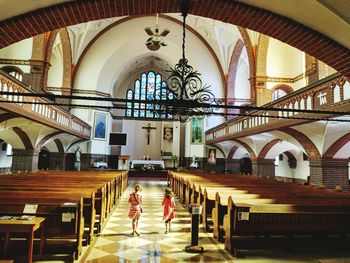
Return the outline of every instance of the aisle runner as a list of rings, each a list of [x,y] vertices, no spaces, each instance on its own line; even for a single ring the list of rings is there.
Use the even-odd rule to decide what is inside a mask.
[[[161,205],[163,198],[163,193],[166,183],[158,181],[141,181],[144,212],[140,221],[138,231],[141,237],[133,237],[130,235],[132,231],[131,221],[127,216],[129,207],[128,200],[129,195],[133,190],[134,183],[132,182],[127,189],[109,221],[95,245],[89,254],[85,262],[102,262],[106,263],[111,262],[124,262],[128,261],[137,262],[179,262],[183,261],[190,262],[232,262],[232,257],[223,250],[223,244],[217,244],[213,238],[211,233],[200,233],[200,238],[199,243],[204,247],[206,251],[203,255],[186,253],[184,247],[190,244],[190,214],[176,201],[176,219],[173,220],[172,227],[172,233],[164,234],[165,228],[162,219],[163,209]]]

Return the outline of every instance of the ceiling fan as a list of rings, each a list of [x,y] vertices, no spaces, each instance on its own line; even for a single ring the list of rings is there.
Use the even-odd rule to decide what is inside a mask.
[[[162,33],[159,33],[158,15],[157,13],[157,17],[156,24],[154,29],[154,33],[150,27],[146,27],[145,29],[146,33],[151,37],[149,38],[148,38],[145,44],[146,44],[147,48],[151,50],[151,51],[155,51],[159,50],[161,46],[167,46],[167,45],[163,40],[170,32],[170,30],[166,29],[164,29]]]

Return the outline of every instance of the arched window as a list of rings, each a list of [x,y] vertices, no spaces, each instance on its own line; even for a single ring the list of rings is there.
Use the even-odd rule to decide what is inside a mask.
[[[146,103],[131,102],[127,102],[127,106],[125,114],[126,117],[138,118],[165,119],[174,119],[169,113],[166,113],[165,106],[163,107],[156,105],[152,103],[147,103],[147,100],[172,100],[174,95],[167,90],[167,83],[163,80],[161,75],[153,71],[149,71],[149,72],[141,74],[140,79],[135,80],[133,89],[128,89],[126,93],[126,98],[129,100],[146,100]]]
[[[276,100],[288,94],[293,92],[293,88],[287,85],[281,84],[283,85],[276,85],[276,86],[272,88],[272,101]]]

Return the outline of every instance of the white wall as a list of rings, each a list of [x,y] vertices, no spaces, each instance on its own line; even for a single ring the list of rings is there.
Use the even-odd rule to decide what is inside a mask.
[[[3,143],[1,143],[0,146],[0,168],[10,168],[12,166],[12,149],[11,145],[7,144],[7,149],[10,151],[2,151],[2,147]],[[7,155],[7,154],[11,154],[11,155]]]
[[[284,153],[283,156],[283,161],[278,161],[279,164],[275,166],[275,174],[276,176],[289,178],[302,179],[306,180],[307,178],[310,174],[309,161],[303,161],[303,153],[301,152],[295,156],[297,160],[297,165],[295,169],[291,169],[288,164],[288,158]],[[278,155],[276,158],[278,159]]]
[[[123,133],[127,133],[127,146],[122,146],[121,153],[123,155],[130,155],[130,160],[141,160],[144,155],[148,155],[152,160],[160,160],[161,142],[160,138],[162,134],[162,123],[154,121],[141,121],[127,120],[123,120]],[[157,128],[150,131],[150,145],[147,144],[147,130],[141,128],[143,127],[147,127],[148,123],[150,123],[151,127],[155,127]]]
[[[293,78],[305,72],[305,56],[303,52],[280,41],[272,38],[270,38],[269,43],[267,55],[267,59],[266,72],[269,77]],[[303,87],[306,85],[306,81],[307,80],[303,79],[299,81],[294,83],[287,83],[295,90]],[[267,88],[270,89],[278,84],[282,84],[284,83],[268,82],[267,84]]]
[[[7,59],[14,59],[27,60],[31,59],[32,53],[33,42],[33,38],[29,38],[13,44],[4,48],[0,49],[0,58]],[[19,67],[25,73],[29,73],[30,71],[30,66],[26,66],[16,65],[16,67]]]

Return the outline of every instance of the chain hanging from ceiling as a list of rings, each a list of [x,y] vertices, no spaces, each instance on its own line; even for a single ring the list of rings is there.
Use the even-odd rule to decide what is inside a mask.
[[[173,94],[173,99],[171,103],[159,102],[162,104],[159,108],[172,115],[174,119],[184,122],[194,119],[200,119],[219,110],[216,106],[222,104],[222,100],[216,99],[209,86],[207,85],[203,85],[199,72],[194,70],[192,66],[188,64],[188,61],[185,56],[186,25],[186,18],[188,13],[189,7],[188,1],[183,0],[180,7],[183,19],[182,57],[173,69],[167,70],[170,74],[167,87],[169,93]]]

